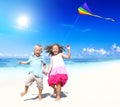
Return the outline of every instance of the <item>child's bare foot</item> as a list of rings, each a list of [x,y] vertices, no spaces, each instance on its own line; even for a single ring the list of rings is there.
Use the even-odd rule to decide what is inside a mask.
[[[42,100],[42,96],[40,94],[38,97],[39,101]]]
[[[55,100],[58,101],[60,100],[60,96],[57,96]]]
[[[23,96],[28,92],[21,92],[21,96]]]

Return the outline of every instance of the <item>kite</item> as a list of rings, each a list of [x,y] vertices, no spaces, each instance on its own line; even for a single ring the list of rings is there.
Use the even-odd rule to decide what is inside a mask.
[[[85,2],[82,7],[81,5],[78,9],[79,14],[88,15],[93,16],[98,18],[102,18],[106,20],[110,20],[114,22],[115,20],[112,18],[105,18],[101,16],[94,14],[92,14],[92,13],[88,7],[87,3]]]

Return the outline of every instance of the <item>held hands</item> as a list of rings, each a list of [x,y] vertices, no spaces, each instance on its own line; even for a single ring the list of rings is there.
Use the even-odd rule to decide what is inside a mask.
[[[48,71],[47,73],[44,69],[43,74],[47,76],[48,75]]]

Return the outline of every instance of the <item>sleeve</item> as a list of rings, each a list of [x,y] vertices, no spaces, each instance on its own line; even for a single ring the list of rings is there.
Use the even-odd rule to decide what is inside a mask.
[[[27,61],[27,63],[30,63],[32,61],[32,57],[31,55]]]

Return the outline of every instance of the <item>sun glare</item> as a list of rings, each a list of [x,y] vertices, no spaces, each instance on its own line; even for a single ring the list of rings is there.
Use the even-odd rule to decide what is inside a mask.
[[[23,16],[19,16],[18,21],[18,23],[19,27],[28,27],[28,17],[24,15],[25,16],[21,15]]]

